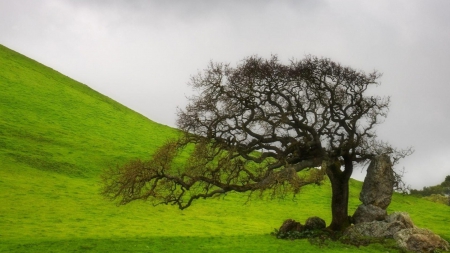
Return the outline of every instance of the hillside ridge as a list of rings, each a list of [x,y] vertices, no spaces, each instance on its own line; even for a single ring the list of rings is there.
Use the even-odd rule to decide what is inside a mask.
[[[110,166],[132,158],[147,157],[150,152],[165,141],[175,136],[177,130],[155,122],[87,86],[72,79],[36,61],[0,45],[0,112],[2,116],[0,120],[0,131],[1,135],[0,144],[0,155],[42,170],[49,170],[74,176],[91,176],[96,174],[106,166]],[[109,147],[115,152],[108,154],[101,154],[105,147]],[[138,146],[141,151],[136,153],[129,145]],[[79,163],[78,159],[92,161]]]

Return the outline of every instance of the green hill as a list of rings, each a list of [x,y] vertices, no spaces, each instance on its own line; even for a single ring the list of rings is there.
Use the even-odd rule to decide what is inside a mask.
[[[177,136],[177,130],[154,122],[84,85],[5,47],[0,47],[0,252],[250,252],[312,252],[319,251],[332,252],[383,251],[390,250],[376,244],[363,249],[331,242],[324,248],[312,245],[306,240],[290,241],[278,240],[268,234],[289,217],[303,222],[309,216],[319,216],[330,222],[330,187],[328,181],[322,186],[307,186],[296,199],[269,201],[254,199],[248,202],[246,196],[231,193],[223,198],[197,202],[187,210],[181,211],[172,206],[152,206],[144,202],[136,202],[126,206],[118,207],[102,198],[99,193],[99,174],[105,168],[136,158],[146,158],[166,140]],[[450,208],[410,196],[395,195],[389,211],[408,211],[418,226],[429,228],[449,240]],[[358,196],[362,182],[351,181],[350,214],[359,204]]]
[[[97,175],[100,169],[107,163],[115,163],[134,157],[142,157],[148,155],[148,150],[160,145],[167,138],[173,137],[176,133],[174,129],[153,122],[82,84],[75,81],[55,71],[2,46],[0,50],[0,114],[0,134],[1,156],[12,164],[20,163],[37,169],[56,172],[73,176],[82,177]]]

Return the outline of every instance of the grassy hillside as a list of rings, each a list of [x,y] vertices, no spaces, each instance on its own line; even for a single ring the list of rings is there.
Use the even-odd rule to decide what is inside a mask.
[[[82,84],[75,81],[51,69],[10,50],[1,45],[0,50],[0,147],[0,156],[14,167],[18,162],[36,169],[55,172],[78,177],[91,177],[97,175],[100,169],[109,163],[113,164],[134,157],[142,157],[167,139],[175,135],[175,130],[151,121]]]
[[[167,139],[177,136],[176,130],[156,123],[75,81],[22,55],[0,45],[0,252],[279,252],[331,252],[390,251],[382,246],[377,244],[362,248],[333,243],[323,248],[309,244],[306,240],[290,241],[278,240],[268,234],[289,217],[303,222],[309,216],[320,216],[330,223],[330,184],[306,187],[297,198],[273,201],[252,200],[248,203],[246,196],[231,193],[223,198],[197,202],[187,210],[181,211],[171,206],[161,206],[153,207],[144,202],[136,202],[126,206],[118,207],[99,196],[99,174],[102,169],[136,157],[145,158]],[[389,211],[408,211],[418,226],[429,228],[449,240],[450,208],[409,196],[395,195]],[[358,195],[361,187],[361,182],[351,181],[350,213],[359,205]]]

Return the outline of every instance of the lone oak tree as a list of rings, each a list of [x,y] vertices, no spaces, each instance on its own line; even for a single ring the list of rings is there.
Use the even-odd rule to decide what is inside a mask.
[[[256,191],[262,192],[269,190],[274,194],[297,193],[302,186],[320,182],[326,172],[332,186],[332,221],[328,228],[339,231],[350,225],[348,214],[349,180],[356,164],[366,162],[381,153],[389,153],[395,151],[391,146],[376,139],[375,128],[386,116],[389,105],[389,97],[367,96],[368,89],[378,85],[377,79],[381,76],[376,71],[368,74],[343,66],[328,59],[309,56],[300,61],[291,60],[289,64],[282,64],[275,55],[266,60],[256,56],[245,58],[235,69],[228,64],[212,63],[202,72],[192,78],[191,84],[197,93],[189,99],[189,103],[185,109],[178,112],[178,126],[184,133],[181,137],[160,147],[149,161],[134,160],[122,166],[110,169],[103,174],[104,187],[103,194],[121,204],[139,199],[150,200],[155,204],[173,204],[182,209],[189,207],[195,199],[214,197],[231,191],[252,193]],[[309,173],[297,173],[301,171],[309,171]]]

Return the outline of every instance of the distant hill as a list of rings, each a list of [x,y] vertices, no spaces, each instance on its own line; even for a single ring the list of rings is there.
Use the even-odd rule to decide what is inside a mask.
[[[146,158],[153,149],[159,146],[167,139],[176,136],[177,131],[172,128],[156,123],[86,86],[56,71],[20,54],[0,45],[0,160],[10,163],[22,163],[40,170],[46,170],[78,177],[83,177],[96,175],[105,167],[136,157]]]

